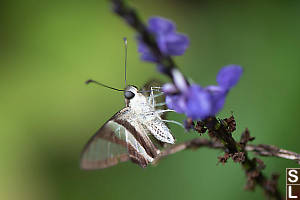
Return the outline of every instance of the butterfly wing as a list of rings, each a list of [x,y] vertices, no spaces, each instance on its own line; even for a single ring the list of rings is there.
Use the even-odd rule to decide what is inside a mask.
[[[122,115],[122,111],[120,111],[104,124],[88,142],[85,146],[81,155],[81,159],[80,164],[81,168],[86,170],[106,168],[117,164],[120,162],[124,162],[129,160],[129,157],[127,149],[126,136],[124,132],[124,128],[111,120],[115,117],[118,117],[118,115]]]
[[[123,109],[117,113],[100,128],[97,132],[88,142],[84,148],[81,158],[81,168],[86,170],[106,168],[117,164],[120,162],[124,162],[129,160],[129,159],[138,164],[142,167],[145,167],[158,155],[159,151],[150,140],[142,126],[134,117],[129,108],[128,107]]]
[[[154,116],[151,120],[148,120],[144,122],[143,123],[155,138],[160,141],[166,143],[173,144],[175,143],[175,139],[171,133],[169,129],[163,122],[161,118],[157,115],[158,116]]]

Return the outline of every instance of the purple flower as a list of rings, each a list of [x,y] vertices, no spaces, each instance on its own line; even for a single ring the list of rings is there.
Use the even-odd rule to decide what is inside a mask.
[[[220,86],[226,89],[229,89],[236,85],[239,80],[239,79],[243,72],[242,68],[238,66],[234,65],[230,65],[226,67],[223,67],[219,72],[217,76],[217,82],[219,85]]]
[[[153,17],[148,20],[148,29],[155,37],[158,46],[161,52],[166,55],[175,56],[183,55],[185,51],[189,45],[189,41],[188,37],[182,34],[176,32],[176,28],[174,24],[174,23],[169,20],[163,18],[157,17]],[[147,61],[153,62],[157,62],[157,60],[153,55],[147,46],[139,37],[138,40],[138,50],[141,54],[141,59]]]
[[[238,82],[243,71],[240,66],[232,65],[224,67],[218,72],[217,79],[218,85],[216,86],[212,85],[204,88],[196,84],[188,85],[184,80],[183,82],[183,77],[178,70],[173,70],[174,84],[168,83],[163,86],[163,90],[166,96],[166,103],[169,108],[174,110],[179,113],[183,113],[194,120],[204,119],[211,116],[215,116],[223,107],[225,102],[226,97],[230,89],[235,86]]]

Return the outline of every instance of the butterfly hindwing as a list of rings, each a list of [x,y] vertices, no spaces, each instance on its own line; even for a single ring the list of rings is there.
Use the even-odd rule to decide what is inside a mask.
[[[174,144],[175,142],[175,140],[173,136],[168,128],[163,122],[159,115],[155,116],[157,117],[154,117],[150,120],[143,122],[143,123],[155,138],[160,141],[165,143]]]

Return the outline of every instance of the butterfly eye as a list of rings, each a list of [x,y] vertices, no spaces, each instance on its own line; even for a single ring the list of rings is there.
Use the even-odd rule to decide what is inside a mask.
[[[124,94],[125,98],[128,99],[132,99],[135,95],[133,92],[129,91],[125,91]]]

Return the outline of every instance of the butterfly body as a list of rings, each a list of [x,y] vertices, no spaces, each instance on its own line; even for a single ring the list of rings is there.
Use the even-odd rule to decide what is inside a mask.
[[[139,121],[139,123],[143,124],[154,137],[160,141],[167,143],[174,144],[175,141],[168,128],[163,122],[159,114],[156,110],[154,105],[150,103],[146,96],[140,93],[138,93],[137,89],[133,86],[129,86],[129,91],[131,91],[135,93],[135,97],[129,100],[128,107],[130,108],[130,111],[134,119],[135,120]]]
[[[126,107],[117,113],[100,128],[98,132],[94,135],[86,145],[82,153],[81,162],[81,168],[86,169],[99,169],[108,167],[124,161],[131,160],[142,167],[146,167],[150,163],[159,156],[160,151],[153,143],[149,137],[150,134],[154,136],[157,140],[166,143],[174,144],[175,140],[168,128],[161,119],[160,114],[156,111],[153,97],[147,97],[140,93],[136,87],[132,86],[128,86],[125,90],[124,94]]]

